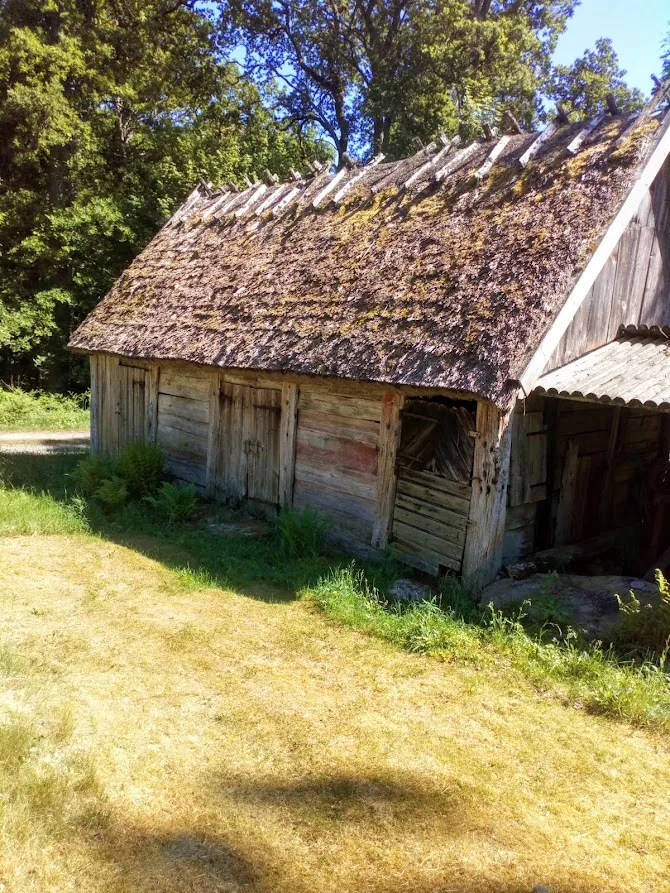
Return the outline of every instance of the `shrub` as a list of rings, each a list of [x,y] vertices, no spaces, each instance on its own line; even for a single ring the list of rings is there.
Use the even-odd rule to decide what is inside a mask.
[[[155,494],[162,479],[164,458],[162,449],[158,444],[137,442],[128,445],[121,451],[116,462],[115,470],[117,475],[126,483],[128,494],[132,499],[141,499]]]
[[[66,395],[36,391],[24,391],[19,387],[0,388],[0,430],[50,430],[83,429],[89,426],[88,394],[80,395]]]
[[[286,508],[281,511],[277,519],[276,525],[281,551],[290,558],[308,558],[317,556],[321,548],[327,527],[326,523],[310,508],[302,511]]]
[[[80,461],[75,469],[73,476],[76,484],[85,496],[92,497],[100,487],[104,481],[110,478],[114,475],[114,463],[109,457],[91,454]]]
[[[164,482],[158,490],[156,496],[145,496],[144,500],[169,522],[186,521],[192,517],[198,505],[198,499],[193,485],[181,486],[172,483]]]
[[[128,499],[129,494],[126,482],[121,478],[117,476],[113,476],[103,481],[94,494],[95,498],[104,506],[109,509],[117,509],[124,505]]]
[[[620,649],[634,650],[640,648],[650,650],[658,654],[666,653],[670,648],[670,584],[661,571],[656,570],[656,579],[659,591],[659,600],[651,604],[642,604],[631,589],[630,594],[630,601],[625,603],[617,596],[620,614],[618,623],[614,633],[614,643]]]

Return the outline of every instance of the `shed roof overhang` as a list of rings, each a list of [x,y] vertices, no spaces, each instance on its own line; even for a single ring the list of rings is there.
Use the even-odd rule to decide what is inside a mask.
[[[542,395],[587,401],[597,403],[643,408],[651,410],[670,412],[670,327],[627,326],[621,328],[615,340],[559,368],[546,373],[538,379],[534,392]]]

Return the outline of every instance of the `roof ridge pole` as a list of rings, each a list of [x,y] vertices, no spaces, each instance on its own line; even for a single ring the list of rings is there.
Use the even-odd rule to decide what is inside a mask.
[[[215,218],[219,220],[231,211],[241,202],[245,201],[249,194],[255,187],[254,185],[247,187],[242,191],[238,193],[233,193],[230,198],[219,211],[215,214]]]
[[[400,170],[407,173],[413,169],[413,165],[418,161],[430,156],[437,147],[435,143],[431,141],[428,145],[421,148],[412,155],[398,161],[395,165],[393,170],[386,176],[377,182],[371,187],[372,191],[375,195],[391,183],[394,183]]]
[[[460,136],[458,135],[448,140],[444,137],[440,137],[443,145],[441,149],[427,161],[416,170],[402,185],[403,190],[407,190],[428,171],[435,167],[453,148],[460,144],[461,140]]]
[[[312,202],[313,208],[318,208],[319,204],[327,197],[344,178],[349,170],[345,167],[342,167],[332,178],[326,185],[315,197]]]
[[[488,174],[494,165],[497,159],[511,140],[511,135],[503,135],[498,141],[489,154],[487,158],[480,168],[475,173],[475,178],[480,181]]]
[[[183,202],[176,210],[170,219],[167,221],[166,225],[173,225],[181,221],[186,212],[190,209],[200,196],[200,181]]]
[[[567,152],[572,155],[576,155],[585,139],[599,126],[606,117],[606,113],[602,112],[590,120],[583,129],[579,131],[579,132],[566,148]]]
[[[292,184],[290,183],[279,183],[256,209],[255,214],[260,217],[263,212],[268,210],[275,205],[280,198],[285,194],[287,189],[290,189]]]
[[[204,222],[210,218],[222,205],[224,205],[229,198],[231,194],[230,192],[225,192],[220,196],[207,208],[203,211],[202,220]]]
[[[379,153],[366,165],[362,168],[338,190],[331,200],[335,204],[339,204],[344,195],[348,192],[350,188],[362,179],[370,168],[374,167],[381,163],[385,157],[384,153]]]
[[[550,122],[546,128],[540,133],[523,154],[519,157],[519,164],[524,169],[532,159],[539,151],[542,147],[557,131],[561,125],[558,119],[553,120],[555,121]]]
[[[475,141],[462,149],[458,152],[441,168],[435,171],[433,175],[433,181],[438,182],[444,179],[450,174],[459,169],[482,145],[479,141]]]
[[[632,133],[645,119],[649,117],[652,113],[666,98],[670,97],[670,78],[667,78],[658,88],[644,107],[640,111],[636,117],[623,131],[616,140],[615,147],[620,147],[628,138]]]
[[[235,212],[235,217],[238,219],[242,217],[251,209],[258,199],[262,197],[268,190],[268,186],[264,183],[255,184],[256,187],[245,203]]]

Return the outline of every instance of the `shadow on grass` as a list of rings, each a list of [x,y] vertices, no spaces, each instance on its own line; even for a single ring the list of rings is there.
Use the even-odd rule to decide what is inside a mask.
[[[258,537],[214,532],[209,525],[219,521],[244,520],[247,516],[218,505],[204,504],[201,518],[192,522],[167,525],[147,506],[133,502],[112,515],[104,513],[96,503],[90,500],[80,504],[91,531],[105,539],[132,549],[182,574],[185,584],[197,588],[211,586],[230,588],[255,599],[272,602],[287,601],[295,598],[299,592],[335,570],[351,563],[351,557],[333,551],[297,559],[284,553],[277,532]],[[0,479],[6,488],[20,488],[47,494],[58,502],[68,502],[77,494],[73,473],[82,455],[64,455],[0,454]],[[371,564],[365,568],[372,581],[385,586],[393,577],[393,566]]]

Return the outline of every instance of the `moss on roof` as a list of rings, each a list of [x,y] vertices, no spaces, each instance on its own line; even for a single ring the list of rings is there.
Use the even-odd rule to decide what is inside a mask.
[[[74,334],[69,345],[74,349],[157,359],[183,360],[215,366],[283,371],[399,384],[450,388],[478,395],[503,406],[510,400],[509,378],[518,378],[626,194],[656,138],[657,121],[641,127],[618,150],[614,144],[625,122],[611,118],[592,133],[575,159],[564,151],[576,128],[562,127],[524,170],[517,161],[535,136],[513,136],[488,176],[480,182],[473,176],[495,143],[482,144],[463,168],[438,185],[427,176],[408,191],[400,188],[408,166],[402,162],[370,168],[341,203],[314,210],[310,200],[298,200],[282,215],[202,216],[217,198],[202,195],[180,222],[166,224]],[[396,170],[399,178],[374,196],[371,187]]]

